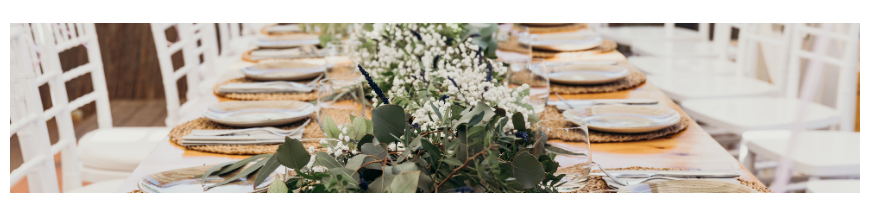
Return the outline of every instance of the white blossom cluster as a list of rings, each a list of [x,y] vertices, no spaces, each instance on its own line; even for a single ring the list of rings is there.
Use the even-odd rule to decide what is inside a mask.
[[[480,56],[485,54],[469,37],[465,40],[454,38],[449,46],[448,38],[438,33],[443,31],[456,32],[460,25],[454,24],[381,24],[373,24],[373,31],[363,31],[355,36],[374,43],[378,52],[372,53],[369,49],[361,48],[355,58],[376,81],[392,85],[389,89],[382,89],[392,103],[402,99],[411,101],[403,107],[414,117],[414,123],[424,130],[436,129],[441,121],[430,104],[434,104],[439,113],[445,114],[454,103],[467,107],[483,102],[490,106],[504,109],[509,113],[521,112],[527,119],[532,111],[521,105],[528,101],[528,96],[522,92],[525,86],[514,89],[508,88],[504,81],[500,81],[495,77],[503,77],[508,69],[500,63]],[[439,95],[430,95],[428,91],[421,97],[417,90],[436,90]],[[514,129],[509,120],[507,129]],[[377,101],[375,107],[383,102]],[[441,99],[445,94],[447,99]]]

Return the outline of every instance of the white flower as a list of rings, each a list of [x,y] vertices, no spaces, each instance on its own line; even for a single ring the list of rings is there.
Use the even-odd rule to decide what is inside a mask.
[[[308,146],[310,147],[306,150],[310,153],[308,154],[313,154],[318,150],[316,149],[312,146]]]

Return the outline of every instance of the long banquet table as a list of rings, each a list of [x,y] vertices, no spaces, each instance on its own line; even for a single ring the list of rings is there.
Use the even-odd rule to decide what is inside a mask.
[[[613,143],[592,143],[592,159],[606,168],[620,168],[637,166],[646,167],[686,169],[709,171],[723,171],[738,172],[744,180],[761,184],[758,180],[696,123],[692,121],[686,130],[677,134],[663,138],[645,141]],[[146,175],[169,170],[239,160],[249,156],[243,155],[226,155],[187,150],[177,145],[170,143],[168,137],[161,141],[145,160],[138,166],[117,192],[129,192],[138,188],[138,182]],[[559,94],[566,99],[659,99],[660,105],[675,109],[685,116],[687,115],[669,98],[653,84],[647,83],[633,89],[609,93],[593,94]],[[637,69],[627,64],[623,55],[617,52],[613,52],[590,56],[575,60],[611,60],[620,61],[621,65],[630,67],[633,71]],[[224,79],[242,75],[228,73]],[[559,100],[555,95],[551,95],[549,100],[554,101]],[[245,64],[240,62],[237,67]]]

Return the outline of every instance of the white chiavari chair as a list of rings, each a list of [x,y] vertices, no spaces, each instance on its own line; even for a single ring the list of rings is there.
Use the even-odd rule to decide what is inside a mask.
[[[690,41],[707,40],[709,33],[709,25],[706,23],[699,23],[699,30],[695,31],[689,29],[676,27],[674,23],[665,23],[664,26],[628,26],[610,27],[607,23],[601,24],[589,24],[597,33],[601,34],[604,38],[612,40],[622,45],[631,46],[638,42],[647,41],[673,41],[678,40],[682,41],[686,40]]]
[[[187,23],[172,24],[158,23],[152,23],[151,25],[158,57],[167,103],[167,114],[166,122],[167,126],[174,126],[188,120],[192,120],[200,116],[205,107],[212,103],[217,102],[217,98],[212,93],[213,84],[207,78],[219,77],[221,71],[217,64],[218,58],[216,30],[214,23],[199,23],[195,24]],[[181,104],[177,82],[185,77],[188,89],[185,94],[186,102]],[[183,58],[183,66],[177,67],[172,63],[172,55],[181,51]],[[170,42],[166,35],[166,31],[171,28],[175,28],[178,36],[175,42]]]
[[[94,24],[79,24],[24,24],[19,26],[24,32],[19,42],[29,43],[29,49],[22,46],[15,47],[12,51],[22,53],[18,62],[31,62],[32,64],[18,64],[17,68],[13,67],[20,76],[13,76],[13,81],[19,85],[14,91],[23,91],[18,95],[26,98],[12,105],[17,108],[18,121],[12,123],[12,134],[30,124],[30,133],[19,133],[25,164],[12,172],[12,180],[13,184],[27,174],[31,192],[57,192],[57,188],[46,185],[53,176],[40,176],[28,171],[41,164],[40,171],[54,170],[52,159],[55,154],[61,153],[61,163],[63,178],[63,188],[65,192],[114,192],[161,139],[168,134],[169,128],[149,127],[132,127],[116,128],[112,126],[111,113],[99,45]],[[71,112],[91,102],[96,104],[98,129],[87,133],[77,142],[71,116]],[[76,67],[67,71],[62,71],[59,53],[80,45],[84,46],[87,51],[88,63]],[[67,96],[65,82],[86,74],[90,75],[94,91],[70,101]],[[45,122],[53,118],[57,120],[59,141],[48,149],[44,148],[48,138]],[[52,107],[43,112],[40,100],[40,92],[35,88],[48,83]],[[20,108],[26,105],[28,113],[23,117]],[[35,150],[41,152],[39,159],[32,158]],[[81,188],[82,181],[95,183]]]
[[[755,158],[756,154],[768,159],[778,160],[785,152],[790,133],[776,130],[789,130],[796,119],[797,111],[801,104],[797,96],[800,84],[801,60],[821,61],[828,65],[838,67],[837,105],[833,108],[814,102],[807,103],[803,123],[804,129],[838,128],[848,133],[836,132],[808,132],[802,133],[794,155],[796,173],[806,175],[812,178],[857,175],[857,157],[853,156],[857,149],[857,137],[851,132],[854,126],[856,87],[854,80],[857,76],[858,24],[838,25],[844,28],[840,31],[809,26],[805,24],[790,24],[792,30],[786,64],[780,71],[771,73],[772,80],[777,83],[778,96],[736,97],[728,98],[683,100],[681,104],[685,112],[699,121],[742,136],[739,158],[748,169],[756,170]],[[817,38],[812,45],[817,47],[830,42],[822,39],[836,40],[839,42],[834,56],[829,55],[830,51],[826,50],[822,53],[815,53],[804,50],[804,40],[809,34]],[[797,184],[790,187],[792,190],[804,188],[806,184]],[[813,138],[827,138],[830,142],[823,142]],[[751,68],[753,64],[740,64]],[[776,164],[766,164],[771,167]]]
[[[737,48],[731,45],[731,39],[732,25],[728,24],[715,24],[713,35],[713,41],[710,41],[705,38],[702,40],[675,40],[653,41],[639,41],[632,44],[631,49],[633,55],[642,56],[665,57],[716,57],[721,54],[733,58]],[[700,27],[705,27],[709,28],[709,23],[702,23]],[[709,34],[709,32],[703,31],[699,31],[699,33],[705,33]]]

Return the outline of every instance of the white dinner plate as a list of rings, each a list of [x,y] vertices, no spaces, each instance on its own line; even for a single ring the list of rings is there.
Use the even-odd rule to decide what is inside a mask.
[[[550,82],[575,85],[587,85],[600,84],[612,82],[625,78],[630,74],[629,70],[623,67],[614,65],[603,65],[581,64],[571,64],[551,67],[551,72],[549,75]]]
[[[301,59],[290,59],[268,60],[261,61],[255,65],[241,69],[242,73],[247,77],[256,80],[303,80],[312,79],[324,73],[326,69],[325,59],[321,58],[303,58]]]
[[[203,114],[207,118],[215,122],[226,125],[240,127],[251,127],[274,126],[292,123],[303,119],[315,112],[315,107],[311,103],[296,101],[291,101],[235,101],[221,102],[206,109]]]
[[[216,165],[205,165],[200,166],[171,170],[148,175],[142,178],[139,182],[139,187],[141,191],[149,193],[236,193],[265,192],[275,177],[276,172],[273,172],[265,181],[255,188],[253,185],[256,176],[244,177],[224,185],[218,186],[205,191],[200,178],[192,178],[197,175],[202,175],[206,171]],[[212,176],[206,179],[205,186],[210,186],[222,182],[226,179],[234,176],[254,164],[253,162],[241,168],[222,176]],[[280,172],[280,169],[275,170]]]
[[[572,35],[560,34],[556,35],[540,34],[532,38],[528,43],[535,49],[565,52],[568,51],[572,51],[587,50],[599,46],[603,42],[603,38],[601,36],[593,35]],[[524,41],[520,41],[520,43],[524,43]]]
[[[618,105],[598,105],[563,111],[563,116],[570,121],[577,123],[586,122],[589,129],[606,132],[623,133],[641,133],[650,132],[663,129],[674,125],[680,122],[681,118],[680,113],[675,110],[666,107],[658,106]]]

